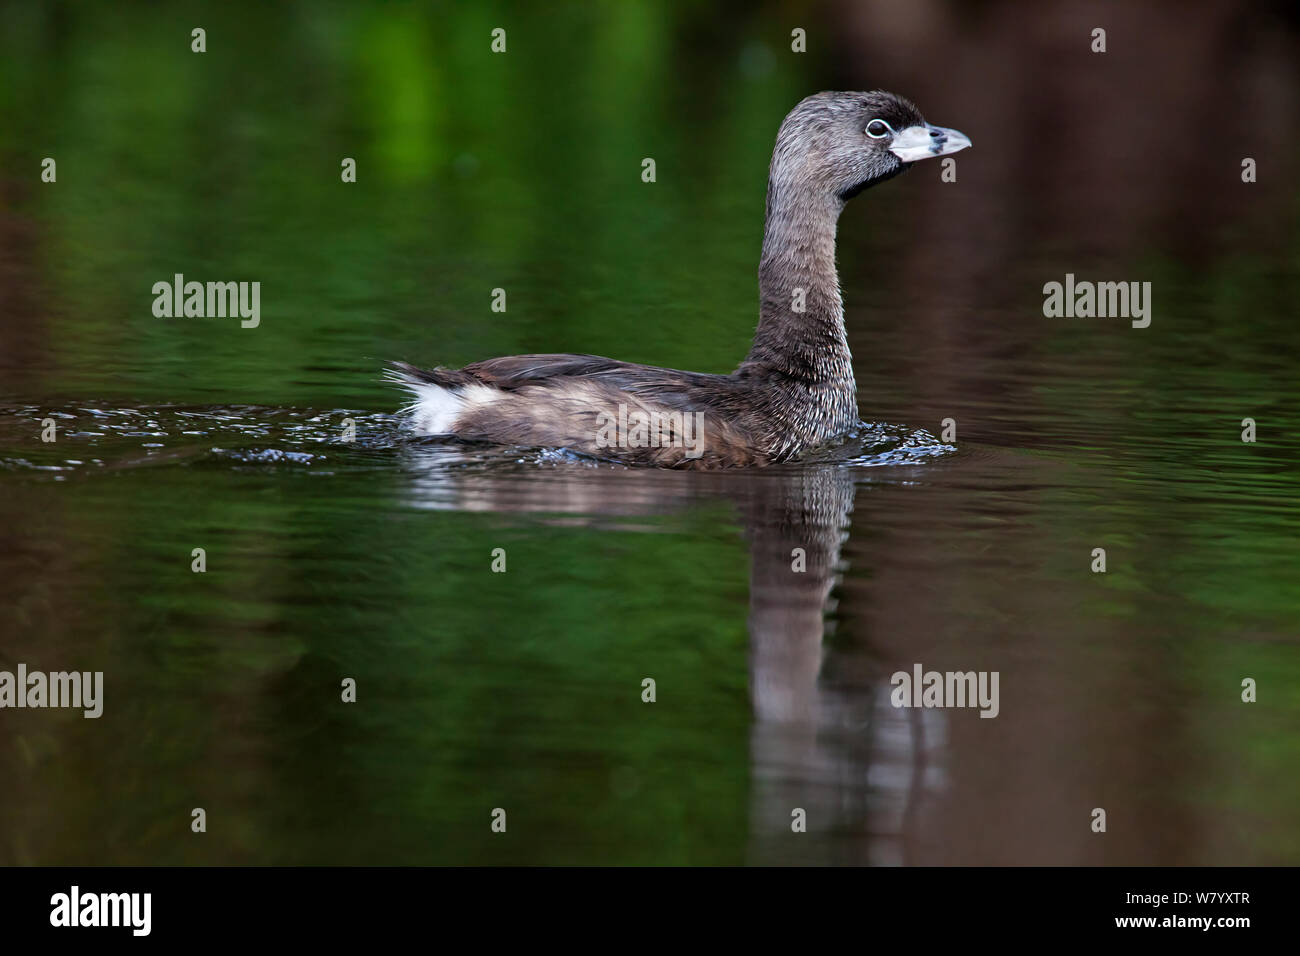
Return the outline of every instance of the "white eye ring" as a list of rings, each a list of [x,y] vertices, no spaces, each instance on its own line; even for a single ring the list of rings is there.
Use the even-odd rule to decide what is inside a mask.
[[[887,135],[891,135],[895,132],[890,125],[882,119],[877,118],[870,121],[867,125],[865,129],[866,134],[873,138],[883,138]],[[886,128],[887,132],[873,133],[871,128],[876,124],[880,124]]]

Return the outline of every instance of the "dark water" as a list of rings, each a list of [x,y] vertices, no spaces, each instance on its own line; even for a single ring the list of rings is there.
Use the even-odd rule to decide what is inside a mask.
[[[818,7],[807,19],[817,55],[791,57],[781,11],[715,22],[685,6],[510,13],[511,53],[495,62],[482,54],[496,14],[414,7],[243,8],[211,13],[207,59],[188,52],[190,21],[127,8],[115,16],[57,4],[5,10],[0,261],[0,668],[103,670],[104,714],[0,710],[0,863],[1300,863],[1300,410],[1296,401],[1300,245],[1294,39],[1289,27],[1209,6],[1178,22],[1113,12],[1145,46],[1098,61],[1058,53],[1077,22],[1033,19],[996,3],[901,24],[873,5]],[[735,366],[751,335],[767,150],[783,112],[815,88],[895,87],[974,140],[954,184],[921,167],[854,200],[841,223],[840,265],[865,427],[853,440],[797,466],[705,475],[628,470],[558,452],[435,444],[408,436],[378,372],[386,359],[452,364],[513,352],[575,350],[714,372]],[[1041,287],[1065,276],[1153,282],[1153,323],[1043,317]],[[262,281],[262,321],[154,318],[150,286],[180,272],[197,279]],[[924,669],[999,672],[1000,711],[893,708],[891,674]],[[1256,91],[1232,112],[1180,71],[1193,37],[1218,53],[1219,84]],[[918,57],[950,63],[949,79],[890,58],[907,34]],[[1247,186],[1237,176],[1245,148],[1269,174]],[[1226,136],[1195,137],[1206,113],[1225,117]],[[358,183],[338,182],[339,156],[358,156]],[[45,155],[58,157],[58,183],[38,181]],[[657,157],[658,182],[640,182],[642,157]],[[208,833],[190,833],[192,808],[207,810]],[[492,809],[507,810],[507,834],[490,832]],[[807,811],[807,833],[791,833],[792,809]],[[1257,681],[1258,702],[1242,703],[1242,679]],[[340,701],[342,679],[356,680],[357,702]]]

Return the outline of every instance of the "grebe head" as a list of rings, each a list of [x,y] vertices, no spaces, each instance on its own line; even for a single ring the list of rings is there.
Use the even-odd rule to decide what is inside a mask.
[[[971,145],[970,139],[958,131],[928,124],[909,100],[885,91],[866,92],[822,92],[805,98],[786,117],[779,132],[772,165],[772,183],[777,189],[798,187],[800,193],[814,192],[843,202],[875,183],[898,174],[918,160],[951,154]]]

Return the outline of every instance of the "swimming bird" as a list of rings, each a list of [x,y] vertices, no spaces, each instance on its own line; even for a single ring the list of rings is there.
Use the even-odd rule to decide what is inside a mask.
[[[798,102],[780,126],[770,166],[765,225],[759,268],[760,315],[751,351],[732,374],[715,374],[671,370],[584,354],[532,354],[489,359],[457,369],[421,369],[405,363],[392,363],[387,378],[415,394],[406,410],[416,433],[529,447],[561,448],[626,464],[686,468],[757,466],[794,460],[816,446],[841,438],[858,423],[856,391],[835,264],[836,222],[846,202],[869,187],[901,173],[919,160],[951,154],[972,144],[962,133],[927,123],[910,100],[888,92],[820,92]]]

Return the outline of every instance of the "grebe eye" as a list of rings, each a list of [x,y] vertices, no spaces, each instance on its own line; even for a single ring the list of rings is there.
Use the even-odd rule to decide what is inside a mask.
[[[893,129],[886,121],[879,119],[873,119],[866,126],[866,133],[873,138],[882,138],[893,133]]]

